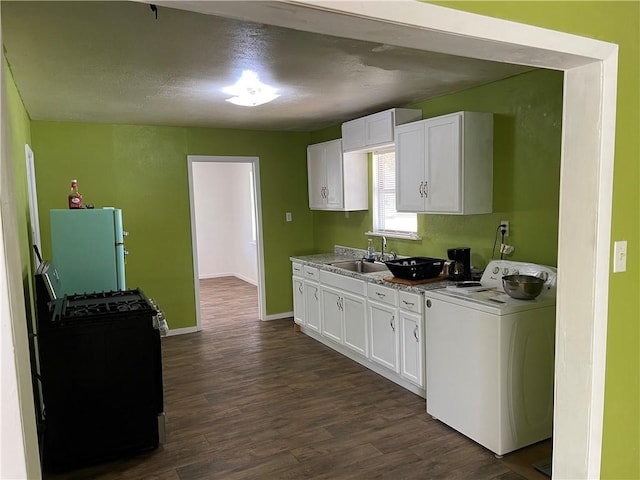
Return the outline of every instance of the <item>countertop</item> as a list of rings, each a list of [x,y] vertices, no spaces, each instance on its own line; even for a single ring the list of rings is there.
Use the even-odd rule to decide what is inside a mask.
[[[437,281],[419,285],[411,286],[385,281],[383,277],[388,277],[392,276],[391,271],[368,273],[358,273],[332,266],[330,263],[345,261],[362,258],[359,252],[350,252],[348,251],[301,256],[293,256],[289,259],[304,265],[309,265],[324,270],[362,280],[372,283],[375,283],[400,290],[409,291],[420,294],[426,291],[431,290],[444,288],[449,285],[454,285],[455,282],[448,280]]]

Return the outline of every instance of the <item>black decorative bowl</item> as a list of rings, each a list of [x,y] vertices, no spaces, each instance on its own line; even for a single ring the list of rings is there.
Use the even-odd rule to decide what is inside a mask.
[[[443,259],[427,257],[410,257],[408,258],[398,259],[385,262],[386,266],[393,274],[397,278],[412,280],[418,280],[432,278],[439,276],[443,269],[445,260]]]

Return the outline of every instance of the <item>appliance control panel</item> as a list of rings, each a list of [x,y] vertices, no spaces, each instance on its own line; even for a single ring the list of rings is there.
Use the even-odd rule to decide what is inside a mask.
[[[505,260],[492,260],[485,269],[480,282],[483,287],[494,287],[498,290],[503,291],[502,277],[508,275],[530,275],[545,279],[545,290],[549,290],[555,293],[557,274],[557,269],[554,267],[530,263]]]

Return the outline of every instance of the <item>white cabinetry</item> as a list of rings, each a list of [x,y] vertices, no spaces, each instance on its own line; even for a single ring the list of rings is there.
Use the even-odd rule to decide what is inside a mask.
[[[293,278],[292,276],[293,298],[294,322],[300,325],[305,325],[304,317],[305,318],[304,312],[305,306],[303,273],[303,266],[299,263],[294,262],[292,264]]]
[[[322,306],[322,335],[338,343],[342,343],[343,318],[344,316],[343,312],[342,299],[339,292],[329,287],[323,285],[321,288]]]
[[[400,368],[400,374],[405,378],[420,387],[424,387],[424,361],[425,356],[423,331],[424,322],[422,314],[422,298],[420,295],[401,291],[399,294],[400,300],[399,320],[400,326],[400,349],[401,353]]]
[[[309,193],[309,208],[313,210],[332,210],[345,211],[368,210],[368,167],[366,154],[360,153],[342,153],[342,141],[339,139],[307,146],[308,185]]]
[[[394,144],[395,127],[401,124],[418,120],[422,118],[422,111],[418,109],[402,109],[398,108],[384,111],[349,121],[342,124],[342,139],[343,143],[342,147],[344,152],[368,152]]]
[[[368,290],[368,309],[370,324],[371,336],[371,347],[370,356],[371,360],[378,363],[395,372],[399,372],[398,365],[398,352],[399,328],[397,302],[397,290],[374,284],[370,284]]]
[[[294,296],[294,321],[301,325],[302,332],[418,395],[425,397],[424,318],[423,314],[422,295],[396,288],[392,288],[373,282],[294,261],[292,265]]]
[[[320,301],[320,286],[318,282],[319,278],[319,272],[317,268],[304,265],[304,272],[305,276],[304,287],[305,321],[306,327],[317,332],[320,332],[320,320],[321,316]]]
[[[493,117],[492,113],[459,112],[403,125],[396,127],[396,207],[398,211],[449,214],[469,214],[492,213],[493,173]]]
[[[322,303],[322,335],[344,345],[357,353],[366,356],[367,352],[366,331],[366,313],[364,293],[365,289],[365,282],[360,280],[335,274],[330,272],[322,271],[320,275],[321,281]]]

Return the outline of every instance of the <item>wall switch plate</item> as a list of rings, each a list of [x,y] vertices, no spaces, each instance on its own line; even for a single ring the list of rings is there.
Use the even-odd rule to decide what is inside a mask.
[[[292,222],[292,213],[290,212],[286,212],[286,222]]]
[[[504,220],[500,222],[500,226],[504,228],[505,230],[505,234],[504,236],[505,238],[509,236],[509,221],[505,220]]]
[[[627,241],[615,241],[614,244],[613,273],[626,272],[627,248]]]

